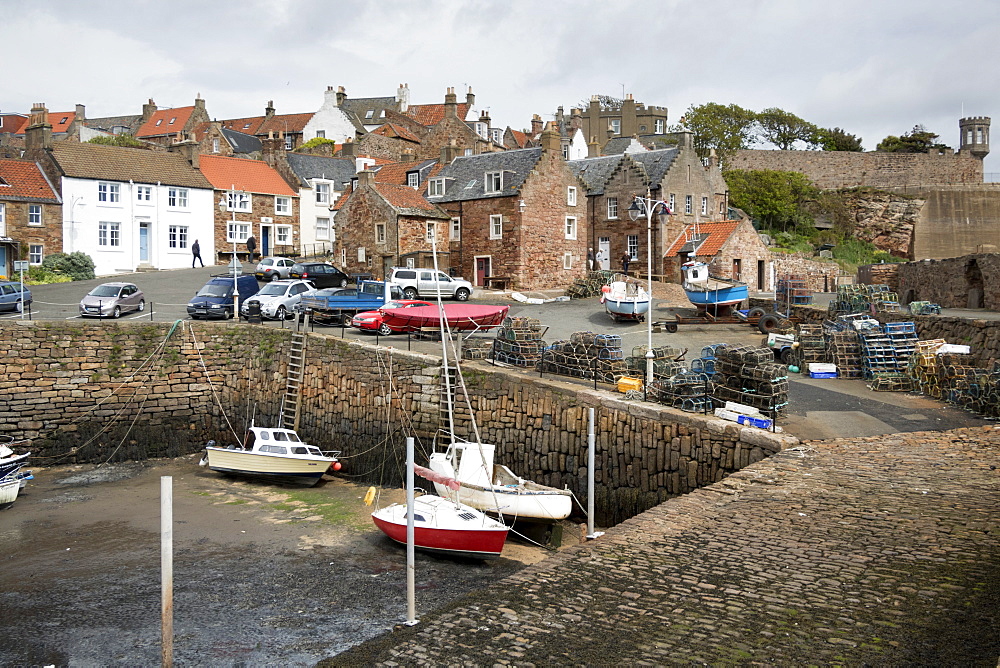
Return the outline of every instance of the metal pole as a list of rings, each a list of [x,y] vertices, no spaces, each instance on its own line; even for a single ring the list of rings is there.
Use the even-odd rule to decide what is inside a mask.
[[[170,668],[173,664],[173,574],[172,551],[172,476],[161,476],[161,665],[166,668]]]
[[[652,342],[653,289],[652,282],[652,221],[654,210],[660,203],[653,204],[651,198],[649,189],[647,188],[646,208],[647,226],[647,253],[648,291],[649,307],[646,315],[647,329],[646,378],[647,387],[653,380],[653,362],[654,356]]]
[[[587,523],[587,536],[593,536],[595,530],[594,521],[594,488],[595,466],[595,408],[588,408],[589,417],[588,440],[587,486],[587,514],[588,518]]]
[[[20,288],[21,292],[20,296],[21,302],[21,311],[20,318],[23,320],[25,316],[24,314],[25,310],[24,291],[24,265],[19,263],[20,271]],[[29,248],[29,256],[30,254],[30,246]]]
[[[407,604],[407,625],[411,626],[418,623],[415,613],[415,552],[414,535],[415,531],[414,518],[414,437],[406,437],[406,492],[407,514],[406,544]]]

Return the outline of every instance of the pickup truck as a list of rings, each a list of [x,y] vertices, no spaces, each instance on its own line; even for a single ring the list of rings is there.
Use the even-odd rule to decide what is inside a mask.
[[[365,311],[377,310],[388,301],[403,298],[402,290],[398,285],[377,281],[359,281],[357,288],[325,288],[305,293],[296,307],[297,311],[309,313],[314,322],[320,324],[342,326],[347,325],[355,314]]]

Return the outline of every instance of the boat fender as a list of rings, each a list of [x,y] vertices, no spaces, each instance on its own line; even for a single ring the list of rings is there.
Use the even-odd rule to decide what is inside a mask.
[[[376,493],[376,487],[372,486],[368,488],[363,500],[366,506],[371,506],[374,500]]]
[[[206,466],[208,462],[207,454],[207,452],[199,462],[199,466]]]
[[[339,461],[337,462],[333,462],[330,467],[333,471],[340,471],[342,467],[342,465]]]

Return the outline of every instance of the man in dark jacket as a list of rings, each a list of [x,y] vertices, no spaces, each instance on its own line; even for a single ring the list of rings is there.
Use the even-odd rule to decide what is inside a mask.
[[[201,256],[200,251],[200,245],[198,240],[196,238],[192,247],[193,260],[192,261],[192,268],[196,267],[195,266],[195,261],[200,262],[202,267],[204,267],[204,263]]]
[[[257,248],[255,237],[252,235],[247,238],[246,242],[246,246],[248,251],[249,261],[252,262],[254,261],[256,246]]]
[[[631,261],[631,257],[629,253],[625,252],[621,258],[622,268],[622,272],[627,275],[628,271],[629,265]]]

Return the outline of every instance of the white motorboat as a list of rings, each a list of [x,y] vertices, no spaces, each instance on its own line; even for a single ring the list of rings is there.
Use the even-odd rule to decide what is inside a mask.
[[[304,443],[294,431],[286,429],[251,426],[242,446],[231,445],[226,447],[212,445],[206,446],[206,457],[201,461],[211,469],[219,472],[258,477],[265,477],[315,485],[328,470],[340,470],[341,466],[338,460],[339,452],[324,452],[315,446]]]
[[[0,479],[0,507],[4,507],[13,503],[16,499],[22,486],[22,480],[16,477]]]

